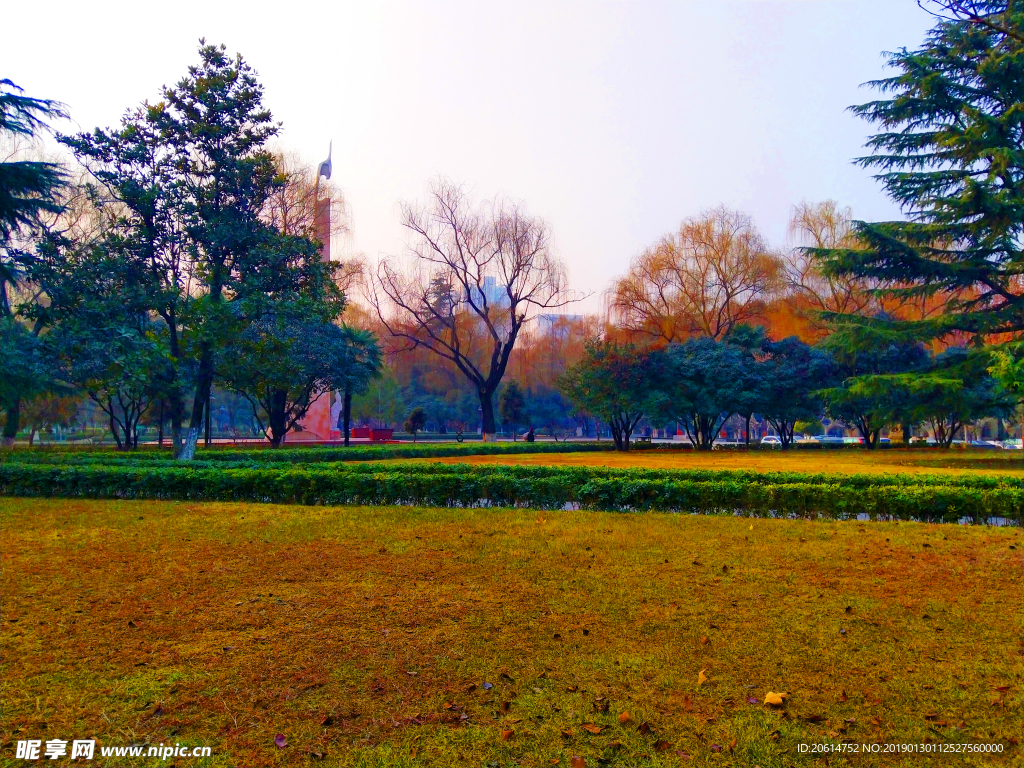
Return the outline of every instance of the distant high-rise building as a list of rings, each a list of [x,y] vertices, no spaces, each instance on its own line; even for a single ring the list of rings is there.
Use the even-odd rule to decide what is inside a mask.
[[[498,284],[495,276],[485,276],[483,280],[483,284],[481,288],[472,287],[468,293],[468,299],[472,299],[473,303],[480,307],[485,301],[489,307],[505,307],[509,306],[509,298],[507,292],[507,286]]]

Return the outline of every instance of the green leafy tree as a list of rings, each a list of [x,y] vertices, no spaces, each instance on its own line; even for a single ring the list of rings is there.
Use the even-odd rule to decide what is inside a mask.
[[[3,362],[4,370],[0,380],[0,405],[4,410],[5,420],[3,430],[4,446],[12,446],[21,424],[20,415],[22,401],[40,396],[50,390],[53,373],[53,366],[43,347],[41,340],[14,318],[0,316],[0,358]]]
[[[25,312],[37,325],[46,327],[45,344],[48,356],[59,364],[62,379],[90,398],[106,415],[109,429],[120,450],[137,448],[139,420],[159,394],[157,379],[167,363],[160,342],[161,330],[148,313],[142,276],[116,254],[106,249],[102,238],[79,241],[54,233],[38,246],[29,273],[31,281],[45,291],[47,303],[31,305]]]
[[[336,267],[321,261],[315,241],[274,227],[267,213],[273,195],[286,183],[266,145],[279,129],[262,103],[263,90],[250,66],[240,56],[228,57],[224,48],[200,42],[199,61],[175,86],[163,88],[161,101],[130,113],[119,128],[64,138],[92,173],[102,194],[111,193],[112,225],[104,247],[135,267],[149,298],[149,311],[161,315],[168,351],[167,392],[177,457],[193,458],[219,359],[224,361],[227,344],[265,317],[303,317],[310,311],[329,317],[340,315],[342,296],[331,278]]]
[[[12,301],[13,291],[23,282],[26,265],[31,262],[30,240],[40,232],[46,216],[58,214],[64,209],[60,197],[67,181],[66,172],[56,164],[31,160],[10,159],[0,162],[0,347],[5,368],[4,380],[0,387],[0,406],[4,411],[4,423],[0,445],[12,446],[20,427],[20,404],[23,399],[38,396],[52,373],[39,353],[38,335],[42,327],[33,325],[31,333],[20,327]],[[3,79],[0,83],[0,141],[31,140],[49,128],[46,121],[68,117],[64,106],[54,101],[27,97],[11,80]]]
[[[499,397],[499,414],[503,424],[511,428],[514,440],[516,437],[516,425],[522,423],[527,413],[525,394],[517,382],[513,380],[504,387]]]
[[[735,413],[749,386],[744,354],[737,346],[706,337],[689,340],[681,344],[673,344],[666,348],[668,376],[664,389],[664,415],[682,424],[692,444],[699,450],[711,450],[726,420]]]
[[[874,169],[889,195],[906,211],[907,220],[873,223],[855,222],[855,234],[862,248],[812,249],[828,275],[869,279],[887,298],[928,300],[940,295],[946,298],[943,315],[895,324],[921,340],[957,332],[973,336],[1024,331],[1024,283],[1019,279],[1024,266],[1024,154],[1021,150],[1020,106],[1024,92],[1024,8],[1019,2],[979,2],[941,4],[950,12],[935,25],[920,48],[888,55],[896,75],[870,83],[887,97],[852,108],[855,113],[882,128],[867,144],[873,153],[857,161],[864,167]],[[877,318],[876,323],[893,324],[890,318]]]
[[[345,360],[342,370],[337,372],[341,377],[341,388],[342,407],[340,415],[345,445],[350,445],[350,431],[353,396],[367,394],[371,380],[380,378],[383,365],[383,356],[377,336],[371,331],[343,325],[341,329],[345,350]]]
[[[870,318],[845,318],[822,344],[837,363],[837,377],[843,384],[824,388],[819,392],[831,417],[855,428],[860,432],[868,449],[876,449],[881,430],[892,423],[910,423],[914,409],[912,400],[908,398],[907,384],[911,381],[918,381],[928,374],[929,356],[924,346],[911,335],[893,328],[885,316]]]
[[[911,410],[913,421],[928,423],[931,427],[937,444],[947,448],[963,426],[981,418],[1006,416],[1012,413],[1017,398],[987,371],[992,364],[992,355],[986,350],[974,350],[961,347],[952,347],[935,356],[928,376],[908,376],[900,383],[904,400]]]
[[[789,337],[778,341],[769,341],[764,344],[765,357],[761,364],[765,384],[762,414],[777,431],[783,451],[791,446],[795,433],[802,431],[797,425],[801,422],[813,422],[817,424],[817,435],[824,431],[819,420],[823,410],[823,404],[818,391],[827,387],[832,383],[836,373],[836,366],[828,354],[810,346],[796,337]]]
[[[798,420],[794,426],[794,432],[799,434],[813,436],[820,436],[825,434],[825,430],[824,426],[820,420],[815,419],[813,420]]]
[[[228,386],[248,398],[261,428],[274,448],[279,447],[308,411],[311,404],[320,396],[345,387],[351,358],[351,351],[343,329],[320,318],[266,316],[252,323],[234,339],[219,367]]]
[[[745,423],[744,434],[745,444],[750,445],[750,425],[753,415],[763,410],[768,384],[765,367],[762,363],[763,348],[768,341],[763,327],[740,324],[732,327],[723,340],[740,350],[743,356],[743,386],[734,405],[736,413],[742,417]]]
[[[67,174],[60,166],[52,163],[29,160],[7,160],[0,163],[0,270],[0,308],[7,315],[12,314],[7,290],[19,280],[18,255],[14,246],[17,236],[39,230],[46,214],[59,214],[63,209],[59,196],[67,181]],[[0,139],[32,139],[48,129],[47,121],[68,117],[65,107],[58,102],[24,96],[22,89],[6,78],[0,81]]]
[[[616,450],[629,451],[632,431],[646,415],[655,414],[664,408],[664,396],[661,391],[666,375],[665,354],[660,350],[641,350],[631,345],[593,342],[587,344],[584,357],[561,376],[557,383],[560,390],[577,408],[601,419],[609,424]]]
[[[35,434],[58,427],[67,427],[73,422],[78,412],[82,400],[80,396],[47,393],[22,404],[21,413],[22,422],[29,429],[29,446],[33,444]]]
[[[401,390],[390,368],[383,365],[380,378],[370,380],[366,392],[362,394],[357,393],[352,396],[352,418],[358,422],[364,423],[370,421],[376,422],[376,426],[385,428],[399,421],[401,413],[405,412],[407,406],[402,397]]]
[[[412,435],[415,443],[417,433],[423,430],[427,421],[427,416],[422,408],[417,407],[412,410],[402,426],[405,432]]]

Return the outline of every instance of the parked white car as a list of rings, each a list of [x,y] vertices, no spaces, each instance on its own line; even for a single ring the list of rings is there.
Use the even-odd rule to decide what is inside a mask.
[[[762,437],[760,443],[762,446],[777,447],[781,447],[781,439],[777,436],[770,435]]]
[[[1024,441],[1018,438],[1011,438],[1003,441],[1002,446],[1003,450],[1020,450],[1024,449]]]

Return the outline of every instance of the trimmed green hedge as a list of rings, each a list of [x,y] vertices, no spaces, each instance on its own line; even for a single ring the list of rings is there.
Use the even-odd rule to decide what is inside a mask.
[[[61,466],[8,462],[0,466],[0,495],[19,496],[208,500],[311,504],[407,504],[429,506],[517,506],[556,509],[568,506],[611,511],[657,510],[705,514],[735,514],[766,517],[821,517],[848,519],[863,514],[876,518],[955,522],[965,519],[978,523],[1001,517],[1020,524],[1024,507],[1024,490],[1019,486],[972,487],[915,483],[856,485],[834,475],[831,482],[808,482],[807,476],[796,482],[779,482],[752,473],[746,477],[699,479],[679,473],[674,477],[645,477],[636,472],[614,475],[589,468],[485,467],[450,465],[360,465],[357,471],[332,467],[118,466]],[[857,478],[893,479],[863,475]]]
[[[276,463],[322,463],[378,461],[397,459],[456,457],[460,456],[595,452],[612,450],[611,442],[531,443],[453,443],[443,443],[364,445],[354,445],[349,448],[316,446],[274,449],[264,448],[227,448],[199,449],[196,454],[196,462],[244,462],[253,464]],[[150,450],[127,453],[104,449],[46,449],[36,450],[16,450],[0,454],[0,461],[49,463],[86,462],[110,463],[123,461],[132,462],[149,462],[172,461],[169,450]],[[681,446],[660,444],[642,450],[678,450]]]

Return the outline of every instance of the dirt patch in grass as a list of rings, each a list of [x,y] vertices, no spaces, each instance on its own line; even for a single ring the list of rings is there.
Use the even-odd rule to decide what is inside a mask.
[[[757,520],[648,514],[387,508],[311,508],[259,505],[2,499],[3,567],[1,760],[13,760],[16,740],[97,737],[103,745],[211,745],[213,757],[175,765],[260,766],[322,764],[363,766],[570,765],[577,755],[589,766],[821,765],[798,748],[812,743],[986,743],[1002,745],[1003,755],[938,756],[943,765],[1019,764],[1021,708],[1021,530],[972,527]],[[921,755],[830,756],[828,765],[919,765]],[[786,692],[784,707],[763,706],[768,692]]]
[[[594,466],[614,468],[691,469],[722,469],[789,472],[939,474],[962,474],[966,471],[984,474],[1006,474],[1024,477],[1024,462],[1018,452],[951,451],[890,449],[874,451],[850,449],[841,450],[745,451],[661,451],[640,449],[627,452],[614,451],[570,454],[528,454],[512,456],[488,455],[416,460],[449,463],[575,466]]]

